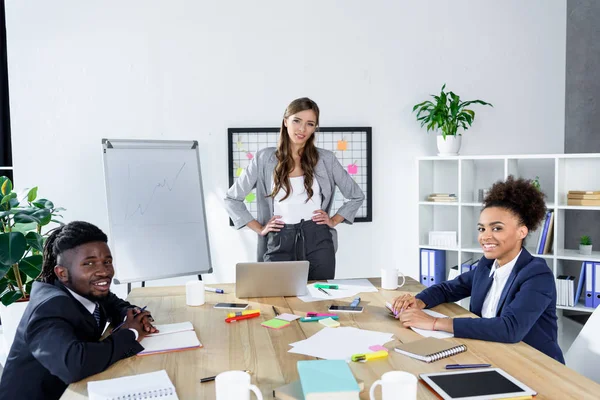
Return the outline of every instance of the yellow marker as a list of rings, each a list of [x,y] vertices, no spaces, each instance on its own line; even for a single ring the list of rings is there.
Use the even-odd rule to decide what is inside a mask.
[[[239,312],[232,312],[227,314],[227,318],[231,318],[235,317],[240,316],[251,314],[260,313],[260,310],[256,309],[254,310],[246,310]]]
[[[384,350],[380,350],[372,353],[358,354],[356,354],[351,357],[352,361],[367,361],[382,358],[384,358],[388,356],[388,352]]]

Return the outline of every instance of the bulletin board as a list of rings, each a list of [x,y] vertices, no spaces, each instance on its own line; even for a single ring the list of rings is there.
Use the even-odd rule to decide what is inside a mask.
[[[342,165],[361,188],[365,195],[365,200],[357,212],[354,222],[372,222],[372,184],[371,127],[320,127],[316,134],[316,146],[333,152]],[[268,147],[276,147],[279,138],[280,128],[228,128],[228,166],[229,186],[231,186],[249,164],[259,150]],[[255,189],[247,195],[244,202],[252,215],[257,218],[256,193]],[[344,197],[336,186],[330,217],[335,215],[337,211],[345,202]]]

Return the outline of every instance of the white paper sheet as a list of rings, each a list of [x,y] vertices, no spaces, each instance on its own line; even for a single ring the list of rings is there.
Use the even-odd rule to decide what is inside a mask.
[[[326,359],[334,359],[349,360],[353,354],[364,353],[368,353],[372,351],[368,347],[375,345],[383,345],[393,339],[393,334],[389,333],[365,330],[352,327],[340,327],[335,329],[323,329],[307,339],[302,341],[296,342],[291,344],[292,348],[288,351],[292,353],[301,354]]]
[[[349,287],[347,290],[341,287],[338,289],[323,289],[329,294],[326,294],[313,286],[318,283],[325,284],[327,283],[323,282],[317,282],[312,284],[307,285],[308,294],[304,296],[298,296],[298,300],[299,299],[305,302],[323,301],[353,297],[360,293],[360,290],[355,287]]]
[[[359,292],[378,292],[378,289],[367,279],[329,279],[327,283],[339,285],[340,289],[350,289],[359,290]]]
[[[425,337],[433,337],[442,339],[454,337],[455,336],[451,333],[443,331],[437,331],[422,329],[411,327],[411,329],[417,333]],[[432,310],[426,309],[421,310],[432,317],[441,318],[446,318],[447,316]]]
[[[274,318],[286,321],[291,322],[297,319],[301,318],[302,317],[293,314],[285,313],[277,316]]]

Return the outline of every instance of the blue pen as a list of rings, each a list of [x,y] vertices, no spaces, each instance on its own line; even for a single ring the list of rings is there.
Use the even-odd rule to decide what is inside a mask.
[[[352,307],[357,307],[361,300],[361,298],[360,297],[356,297],[352,302],[350,305]]]
[[[215,288],[209,287],[205,287],[205,291],[216,292],[214,293],[224,294],[224,290],[222,289]]]
[[[449,364],[444,367],[447,369],[454,369],[473,368],[480,368],[489,367],[492,365],[490,364]]]
[[[111,334],[115,332],[122,327],[125,323],[127,319],[127,317],[125,317],[124,321],[116,327],[111,331]],[[148,307],[146,306],[144,306],[140,311],[138,314],[142,312]],[[134,316],[137,315],[137,314],[134,314]]]

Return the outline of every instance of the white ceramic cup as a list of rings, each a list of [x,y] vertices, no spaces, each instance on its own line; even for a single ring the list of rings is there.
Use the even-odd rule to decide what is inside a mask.
[[[380,380],[374,382],[370,389],[370,400],[375,400],[375,390],[376,386],[381,385],[382,389],[382,400],[417,400],[417,378],[413,374],[402,371],[391,371],[383,374]]]
[[[204,282],[199,280],[189,281],[186,284],[186,304],[189,306],[202,306],[205,302],[205,291]]]
[[[216,400],[250,400],[250,391],[254,392],[258,400],[263,400],[262,394],[258,388],[255,385],[251,384],[251,377],[246,371],[228,371],[220,373],[216,376],[215,380]]]
[[[399,287],[403,286],[405,282],[405,276],[398,269],[392,268],[382,268],[381,271],[381,288],[385,290],[395,290]],[[402,283],[398,286],[398,278],[400,275],[402,279]]]

